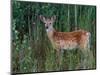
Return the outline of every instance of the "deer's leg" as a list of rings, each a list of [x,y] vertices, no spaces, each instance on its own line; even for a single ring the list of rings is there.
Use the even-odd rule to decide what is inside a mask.
[[[79,57],[81,57],[79,65],[79,69],[86,69],[87,62],[88,52],[87,50],[89,49],[87,49],[83,46],[81,45],[80,49],[78,50],[81,50],[81,56]]]
[[[61,69],[62,71],[62,67],[63,57],[63,53],[64,51],[60,49],[58,49],[57,52],[57,60],[56,60],[60,71]]]
[[[83,69],[87,69],[92,68],[93,55],[91,51],[90,50],[90,42],[88,37],[86,40],[82,42],[82,44],[81,48],[82,54],[84,56],[80,56],[83,57],[82,62],[81,60],[83,68]]]
[[[63,70],[62,66],[63,68],[63,56],[64,50],[62,49],[59,51],[61,52],[60,57],[60,61],[59,66],[60,64],[60,70]]]
[[[57,49],[56,52],[56,61],[58,68],[59,71],[60,65],[59,67],[60,61],[60,49]]]

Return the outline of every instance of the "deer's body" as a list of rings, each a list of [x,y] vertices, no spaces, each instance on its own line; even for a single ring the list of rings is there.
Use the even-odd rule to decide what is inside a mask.
[[[50,32],[47,32],[48,37],[50,40],[52,44],[53,48],[58,49],[66,49],[71,50],[77,48],[84,49],[88,48],[90,33],[89,32],[82,30],[75,31],[71,32],[58,32],[54,30]]]
[[[87,57],[87,53],[86,53],[89,49],[90,45],[89,41],[90,41],[89,37],[90,39],[90,32],[83,30],[78,30],[70,32],[60,32],[56,31],[53,27],[53,24],[55,20],[55,16],[54,16],[50,18],[46,18],[42,16],[40,16],[41,21],[46,24],[45,25],[45,26],[48,37],[54,49],[56,49],[58,53],[58,59],[61,63],[60,58],[59,56],[61,55],[59,55],[61,50],[65,50],[64,49],[68,50],[72,50],[78,48],[80,51],[81,49],[84,54],[84,57],[86,55]]]

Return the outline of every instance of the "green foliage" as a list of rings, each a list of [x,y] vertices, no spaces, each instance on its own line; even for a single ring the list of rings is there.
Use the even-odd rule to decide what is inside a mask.
[[[93,60],[92,69],[96,68],[96,53],[95,55],[96,49],[96,7],[94,6],[79,5],[61,4],[42,3],[28,2],[23,2],[14,0],[13,2],[12,0],[12,26],[11,30],[12,36],[12,72],[24,73],[29,72],[36,72],[55,71],[59,71],[59,67],[57,63],[56,62],[56,50],[53,49],[51,44],[48,38],[46,33],[45,28],[42,22],[40,21],[39,16],[42,15],[49,17],[50,17],[56,14],[57,18],[54,24],[54,28],[59,31],[66,32],[75,30],[79,29],[83,29],[89,31],[91,34],[91,50],[93,54]],[[69,51],[65,50],[62,56],[63,60],[62,61],[62,65],[61,70],[74,70],[79,69],[81,68],[76,68],[79,63],[80,63],[81,59],[81,51],[80,53],[77,49],[75,50]]]

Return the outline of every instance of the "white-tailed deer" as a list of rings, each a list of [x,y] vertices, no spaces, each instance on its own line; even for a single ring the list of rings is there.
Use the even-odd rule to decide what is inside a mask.
[[[61,51],[65,50],[63,49],[68,50],[72,50],[77,48],[83,52],[85,53],[85,52],[89,50],[90,46],[90,42],[89,44],[90,38],[89,40],[90,36],[90,32],[83,30],[77,30],[70,32],[59,32],[54,29],[53,25],[55,21],[56,17],[57,16],[54,16],[50,18],[45,18],[44,16],[40,16],[41,21],[45,24],[45,27],[47,34],[48,37],[51,42],[52,45],[54,49],[56,49],[58,53]]]

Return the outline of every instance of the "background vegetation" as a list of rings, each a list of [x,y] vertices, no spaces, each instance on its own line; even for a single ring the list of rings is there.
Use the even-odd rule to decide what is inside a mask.
[[[11,34],[12,40],[11,38],[12,42],[12,72],[22,73],[31,72],[40,72],[55,71],[59,71],[57,64],[55,61],[56,59],[56,51],[53,49],[49,40],[46,33],[45,28],[42,22],[40,21],[39,16],[39,15],[43,15],[49,17],[56,15],[57,17],[56,21],[54,25],[54,28],[59,31],[66,32],[75,30],[79,29],[83,29],[89,31],[91,34],[91,50],[93,54],[93,59],[94,63],[92,64],[92,68],[89,69],[95,69],[96,67],[96,27],[96,6],[80,5],[62,4],[43,3],[27,2],[16,1],[12,1],[12,21],[11,30],[12,36]],[[77,65],[80,63],[80,58],[81,54],[78,50],[75,50],[71,51],[64,51],[62,65],[62,70],[76,70]],[[80,69],[79,67],[78,69]]]

